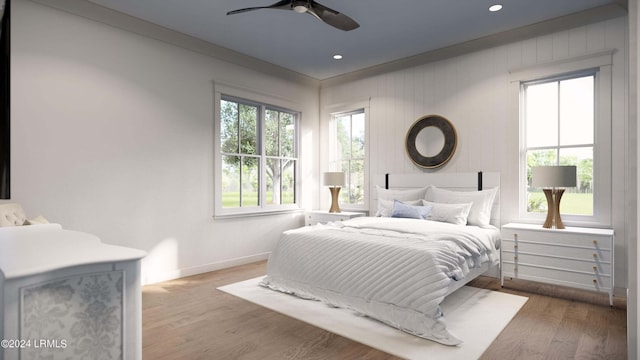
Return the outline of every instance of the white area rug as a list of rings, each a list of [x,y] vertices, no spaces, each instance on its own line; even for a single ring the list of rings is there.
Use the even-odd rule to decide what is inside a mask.
[[[217,288],[220,290],[310,324],[396,356],[407,359],[436,359],[467,360],[479,358],[529,298],[465,286],[447,297],[441,305],[450,331],[465,342],[458,346],[446,346],[410,335],[371,319],[357,315],[349,310],[331,308],[320,302],[301,299],[293,296],[267,289],[258,285],[263,276]]]

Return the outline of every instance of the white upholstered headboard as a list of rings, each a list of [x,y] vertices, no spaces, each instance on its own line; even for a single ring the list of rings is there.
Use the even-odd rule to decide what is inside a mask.
[[[491,217],[491,224],[499,228],[500,226],[500,173],[496,172],[473,172],[465,173],[440,172],[436,173],[385,174],[375,175],[371,182],[370,192],[369,212],[371,216],[377,212],[377,195],[376,186],[392,189],[404,189],[419,188],[433,185],[440,188],[457,191],[476,191],[484,189],[498,188],[497,194],[494,200]]]

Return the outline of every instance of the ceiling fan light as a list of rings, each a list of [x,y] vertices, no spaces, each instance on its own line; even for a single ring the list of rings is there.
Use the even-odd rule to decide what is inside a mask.
[[[500,4],[495,4],[489,7],[489,11],[494,12],[500,11],[501,10],[503,6]]]
[[[292,4],[292,8],[295,12],[299,13],[303,13],[307,12],[308,8],[308,2],[306,1],[293,1]]]

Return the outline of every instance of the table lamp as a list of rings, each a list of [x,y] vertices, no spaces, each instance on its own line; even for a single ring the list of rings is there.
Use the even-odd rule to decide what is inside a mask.
[[[577,166],[541,166],[532,168],[532,186],[542,188],[547,200],[547,216],[543,228],[549,228],[564,229],[560,214],[560,202],[565,188],[570,187],[576,187],[577,183]]]
[[[329,212],[341,213],[339,206],[339,197],[338,197],[341,187],[345,185],[345,172],[325,172],[323,175],[323,185],[328,186],[331,193],[332,199],[331,206]]]

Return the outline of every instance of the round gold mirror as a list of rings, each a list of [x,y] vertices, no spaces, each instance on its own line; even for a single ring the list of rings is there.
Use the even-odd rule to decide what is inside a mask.
[[[410,128],[407,134],[406,141],[406,151],[411,160],[417,165],[424,168],[436,168],[441,166],[450,160],[454,153],[457,145],[457,136],[454,126],[445,118],[438,115],[428,115],[417,120]]]

